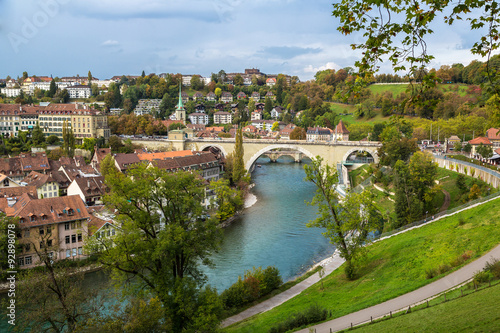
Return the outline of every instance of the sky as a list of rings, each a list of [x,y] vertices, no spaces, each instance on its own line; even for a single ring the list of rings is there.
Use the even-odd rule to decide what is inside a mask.
[[[318,70],[352,67],[361,54],[352,50],[349,44],[361,42],[360,35],[345,36],[336,30],[339,22],[332,14],[332,0],[69,0],[0,0],[0,78],[21,76],[25,70],[29,75],[86,76],[89,70],[99,79],[108,79],[115,75],[140,75],[143,70],[147,73],[173,73],[209,75],[222,69],[228,72],[243,72],[245,68],[259,68],[263,73],[296,75],[303,81],[311,79]],[[436,33],[428,41],[428,51],[437,57],[430,66],[437,68],[444,64],[462,63],[466,65],[476,58],[469,50],[476,35],[465,25],[450,27],[443,24],[435,26]],[[392,73],[389,63],[382,63],[381,72]]]

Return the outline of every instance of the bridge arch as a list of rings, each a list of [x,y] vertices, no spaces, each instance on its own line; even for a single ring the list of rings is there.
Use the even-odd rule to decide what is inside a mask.
[[[215,143],[205,143],[207,144],[202,144],[200,147],[200,151],[205,151],[203,150],[207,149],[211,147],[214,147],[218,149],[223,155],[225,157],[229,156],[228,155],[227,151],[222,146]]]
[[[344,155],[342,160],[345,161],[347,161],[350,155],[356,152],[366,152],[370,154],[372,156],[375,163],[379,163],[379,158],[377,152],[363,147],[364,148],[355,148],[351,149]]]
[[[264,148],[263,148],[256,153],[247,161],[245,166],[246,170],[250,171],[253,165],[259,157],[265,153],[270,151],[274,149],[283,149],[283,148],[296,150],[302,153],[311,159],[315,157],[314,154],[311,153],[305,149],[301,147],[292,145],[284,144],[278,144],[274,145],[270,145]]]

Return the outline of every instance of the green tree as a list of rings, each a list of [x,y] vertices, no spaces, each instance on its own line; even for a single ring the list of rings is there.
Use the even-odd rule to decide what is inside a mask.
[[[234,158],[233,163],[233,172],[232,177],[234,184],[238,184],[241,179],[245,176],[246,172],[243,159],[244,151],[243,145],[243,141],[242,128],[238,128],[236,133],[234,153],[233,154]]]
[[[306,174],[305,179],[316,185],[317,189],[315,196],[310,204],[318,206],[318,216],[315,220],[308,222],[308,227],[318,227],[327,229],[323,233],[337,248],[340,252],[340,256],[345,259],[344,270],[347,278],[352,280],[355,276],[355,261],[364,255],[364,245],[369,241],[368,234],[379,227],[379,219],[372,201],[373,199],[369,192],[364,192],[360,194],[350,192],[341,201],[336,190],[338,179],[336,168],[328,165],[323,165],[323,159],[319,156],[311,160],[311,164],[303,166]]]
[[[250,114],[255,111],[255,101],[254,99],[250,99],[248,105],[248,110],[249,114]]]
[[[217,87],[214,92],[216,95],[219,100],[220,98],[220,97],[222,93],[222,92],[221,88]]]
[[[57,86],[55,80],[51,80],[48,93],[48,97],[49,97],[53,98],[55,95],[57,91]]]
[[[116,168],[115,161],[115,160],[112,154],[108,154],[108,155],[104,157],[100,164],[100,170],[99,170],[101,174],[105,179],[108,177],[118,177],[117,174],[120,171]]]
[[[424,212],[432,209],[431,204],[433,199],[439,188],[435,183],[437,172],[437,165],[434,163],[430,154],[421,152],[417,152],[412,155],[408,164],[399,159],[394,166],[394,184],[396,197],[395,200],[395,209],[398,223],[395,226],[396,228],[419,219],[423,216]]]
[[[199,75],[193,75],[190,82],[191,86],[191,88],[195,90],[199,90],[203,89],[204,85],[204,84]]]
[[[418,146],[416,140],[405,137],[403,137],[402,133],[394,126],[389,126],[384,128],[382,132],[379,136],[379,138],[382,142],[382,146],[378,150],[378,154],[380,158],[380,165],[388,165],[393,166],[398,160],[407,161],[411,155],[418,150]]]
[[[28,78],[28,74],[25,70],[22,75],[22,79],[23,81],[27,79]]]
[[[472,146],[468,141],[464,147],[463,146],[463,151],[467,153],[470,153],[472,149]]]
[[[271,128],[271,131],[279,131],[279,122],[275,121],[277,122],[274,122]]]
[[[38,121],[32,132],[32,139],[33,143],[35,146],[39,146],[44,143],[45,143],[45,137],[43,131],[40,127]]]
[[[48,136],[46,140],[47,144],[52,145],[59,143],[60,139],[55,135],[52,135]]]
[[[243,77],[238,72],[234,78],[234,85],[238,86],[242,86],[244,82]]]
[[[92,81],[93,77],[90,70],[88,72],[88,79],[87,84],[88,86],[92,86]]]
[[[486,159],[491,157],[492,155],[493,157],[493,151],[492,147],[488,145],[483,145],[482,143],[476,148],[476,152],[484,158]]]
[[[243,207],[243,200],[241,192],[236,189],[231,188],[229,185],[229,180],[222,178],[221,180],[210,182],[210,189],[214,191],[215,195],[215,199],[213,203],[217,207],[216,216],[219,221],[224,221],[235,214],[237,211]]]
[[[362,60],[355,62],[361,76],[370,79],[377,69],[383,57],[388,58],[395,71],[404,70],[409,71],[409,76],[422,81],[424,87],[434,87],[436,80],[436,74],[431,72],[422,74],[423,70],[435,57],[427,52],[426,38],[435,31],[432,27],[442,20],[445,24],[452,25],[459,21],[468,21],[471,29],[481,31],[481,36],[473,44],[471,50],[473,54],[490,59],[494,50],[498,49],[499,44],[500,8],[495,1],[485,1],[473,0],[465,2],[437,1],[400,1],[368,2],[360,0],[343,0],[334,4],[333,15],[340,20],[339,31],[345,35],[354,34],[363,36],[359,43],[352,45],[353,49],[360,49],[363,55]],[[498,94],[499,82],[497,71],[493,66],[486,66],[486,76],[491,86]]]
[[[65,156],[73,157],[74,156],[75,144],[75,139],[73,131],[68,121],[64,121],[63,124],[62,132],[63,140],[63,149]]]
[[[460,191],[463,194],[468,191],[468,188],[465,180],[465,176],[463,174],[459,174],[457,177],[455,182],[457,187]]]
[[[304,128],[298,126],[294,128],[290,134],[290,140],[305,140],[306,138],[306,132]]]
[[[172,173],[142,164],[134,168],[130,169],[127,176],[120,174],[106,178],[106,183],[111,193],[104,197],[105,204],[119,212],[117,218],[121,225],[121,230],[112,241],[114,245],[109,247],[109,240],[103,239],[89,244],[91,249],[101,250],[99,262],[113,271],[112,277],[116,283],[121,284],[126,281],[132,282],[127,290],[136,295],[147,295],[158,298],[165,311],[164,323],[170,326],[167,331],[174,332],[193,331],[200,330],[213,331],[219,324],[220,305],[216,303],[216,291],[208,287],[202,288],[206,277],[198,267],[201,263],[211,265],[210,256],[217,249],[221,241],[222,233],[215,218],[205,219],[206,211],[202,203],[205,196],[205,187],[202,179],[193,173],[183,171]]]
[[[454,144],[454,149],[456,152],[460,152],[462,149],[462,143],[460,141],[456,141]]]
[[[264,110],[265,113],[270,113],[273,107],[273,104],[270,98],[266,97],[265,101]]]
[[[83,141],[82,148],[90,152],[93,152],[97,142],[97,139],[93,138],[84,138]]]

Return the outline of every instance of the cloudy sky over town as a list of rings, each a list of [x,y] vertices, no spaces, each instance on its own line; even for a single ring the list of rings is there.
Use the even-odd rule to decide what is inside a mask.
[[[353,65],[360,55],[352,51],[349,45],[360,41],[358,36],[343,36],[336,29],[339,21],[331,15],[333,0],[104,0],[0,0],[0,78],[21,76],[23,71],[37,75],[70,76],[78,74],[85,76],[90,69],[94,76],[103,79],[122,74],[139,75],[143,70],[147,73],[176,73],[209,75],[222,69],[228,72],[241,72],[246,68],[259,68],[262,72],[270,74],[284,73],[298,76],[302,80],[312,79],[317,70],[329,68],[337,69]],[[466,65],[475,57],[469,51],[475,37],[465,25],[451,28],[444,25],[434,26],[436,34],[428,40],[429,52],[437,55],[432,67],[460,62]],[[382,64],[382,72],[391,72],[389,66]]]

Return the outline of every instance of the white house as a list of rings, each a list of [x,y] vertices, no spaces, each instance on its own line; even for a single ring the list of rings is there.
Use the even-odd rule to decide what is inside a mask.
[[[219,111],[219,112],[214,113],[214,124],[231,124],[232,122],[232,114],[228,112],[223,111]]]
[[[89,86],[85,85],[75,85],[67,88],[66,88],[70,96],[70,98],[89,98],[91,95],[91,89]]]
[[[204,113],[198,112],[196,113],[190,113],[188,117],[192,124],[200,124],[207,125],[209,121],[208,115]]]

